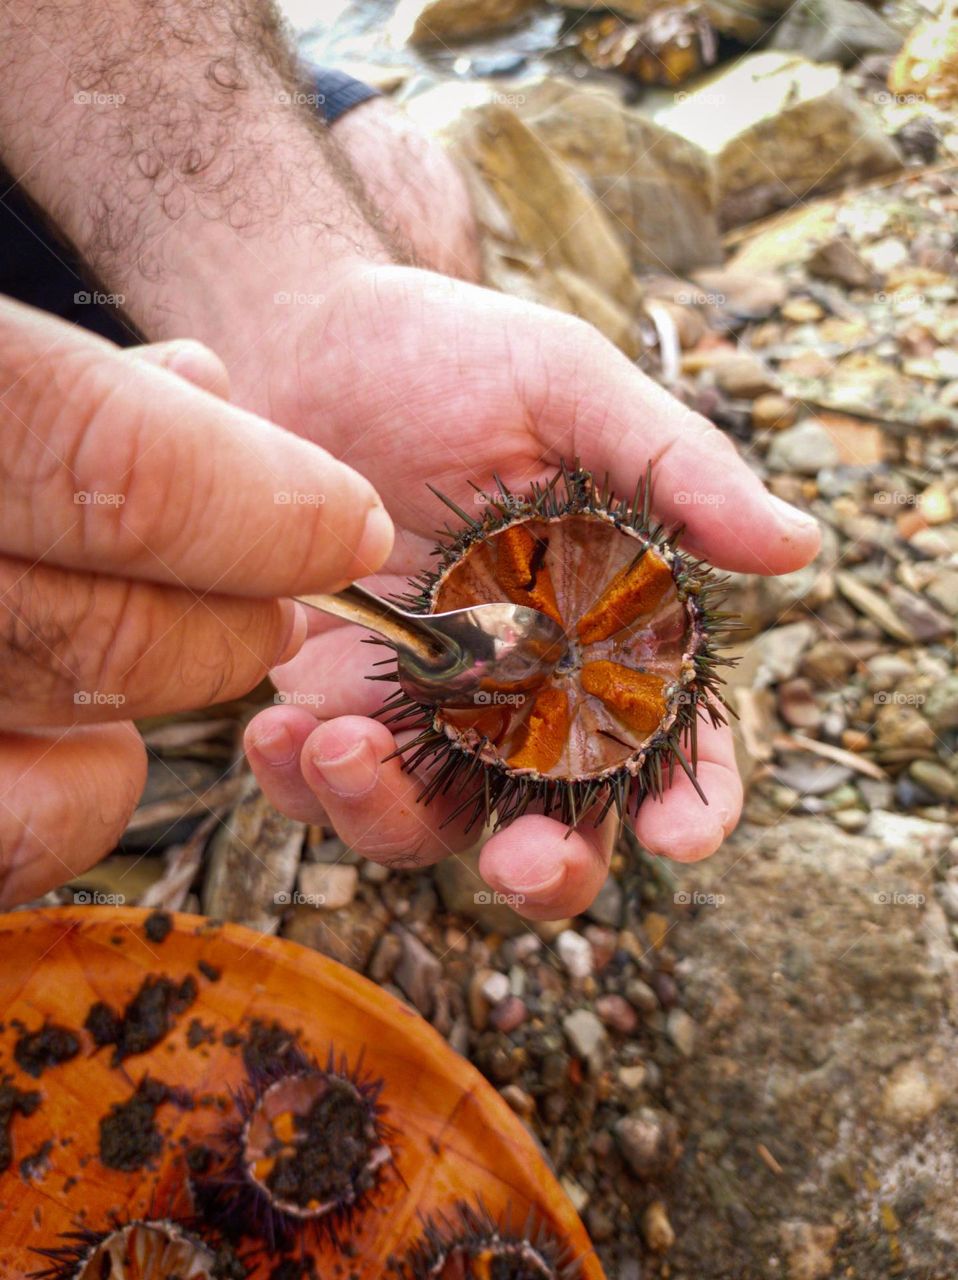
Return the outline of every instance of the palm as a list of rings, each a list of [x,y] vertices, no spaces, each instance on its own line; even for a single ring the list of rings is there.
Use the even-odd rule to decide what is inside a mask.
[[[369,268],[336,288],[321,311],[299,327],[286,368],[294,370],[271,389],[270,409],[283,424],[325,446],[374,483],[397,525],[397,542],[385,576],[373,580],[381,590],[397,590],[406,574],[425,569],[445,516],[430,484],[468,511],[495,473],[520,492],[572,457],[609,478],[620,493],[631,492],[650,460],[656,463],[656,513],[668,524],[687,519],[686,543],[724,567],[773,574],[805,564],[818,546],[815,525],[791,520],[774,504],[724,436],[680,406],[582,322],[465,284],[403,268]],[[320,724],[302,708],[287,706],[262,713],[250,726],[248,745],[256,774],[279,807],[311,821],[325,808],[348,843],[380,861],[429,862],[455,852],[469,839],[455,823],[444,827],[442,802],[423,809],[416,801],[420,783],[383,758],[396,746],[385,727],[366,719],[380,704],[382,686],[366,680],[376,656],[353,629],[323,621],[298,658],[275,673],[278,686],[305,701],[317,694]],[[604,878],[612,833],[582,826],[569,840],[559,822],[527,815],[490,839],[483,850],[481,872],[495,888],[524,895],[524,914],[549,918],[585,908]],[[690,860],[711,853],[737,821],[742,796],[728,730],[703,729],[699,734],[700,779],[711,801],[706,810],[683,775],[661,803],[643,805],[635,829],[650,850]],[[259,747],[280,733],[294,750],[273,767]],[[682,488],[720,494],[720,501],[688,506],[675,496]]]

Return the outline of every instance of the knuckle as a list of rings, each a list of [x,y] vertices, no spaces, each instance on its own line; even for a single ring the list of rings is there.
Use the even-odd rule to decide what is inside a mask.
[[[175,700],[179,706],[213,703],[236,687],[236,651],[240,646],[239,636],[235,646],[227,629],[210,622],[206,615],[198,612],[200,601],[188,593],[170,591],[141,584],[110,584],[112,591],[108,606],[97,612],[97,634],[89,636],[91,659],[95,664],[96,687],[120,696],[135,698],[138,708],[166,708]]]
[[[6,700],[16,699],[19,704],[55,698],[73,687],[76,675],[73,630],[62,612],[62,604],[48,573],[37,568],[12,580],[13,568],[7,564],[0,571],[0,666],[5,674],[2,683]]]
[[[174,576],[164,561],[176,558],[194,523],[191,517],[210,496],[198,490],[198,475],[206,470],[195,466],[192,437],[178,431],[174,420],[165,433],[156,431],[153,398],[143,392],[144,369],[111,353],[101,353],[98,359],[87,359],[74,374],[67,391],[73,402],[70,438],[63,443],[62,456],[71,480],[81,554],[122,559],[133,570],[148,569],[152,575]]]

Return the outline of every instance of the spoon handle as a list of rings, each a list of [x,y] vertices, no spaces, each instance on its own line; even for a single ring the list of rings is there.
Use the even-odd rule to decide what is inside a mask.
[[[296,597],[299,603],[367,627],[385,637],[398,647],[413,654],[418,661],[427,667],[434,667],[439,663],[448,659],[451,640],[439,635],[425,622],[405,613],[386,601],[355,583],[334,594],[320,594]]]

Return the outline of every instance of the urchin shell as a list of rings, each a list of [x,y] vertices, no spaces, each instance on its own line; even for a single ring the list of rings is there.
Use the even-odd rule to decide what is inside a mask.
[[[580,1274],[580,1266],[568,1249],[557,1240],[543,1223],[530,1218],[517,1229],[507,1220],[496,1220],[481,1203],[475,1206],[459,1201],[452,1215],[440,1215],[429,1219],[425,1224],[422,1236],[398,1266],[398,1276],[403,1280],[499,1280],[574,1280]]]
[[[63,1234],[63,1245],[47,1248],[39,1248],[35,1251],[51,1263],[47,1268],[30,1273],[34,1280],[99,1280],[107,1275],[112,1280],[167,1280],[172,1275],[181,1280],[213,1280],[219,1273],[216,1251],[176,1223],[168,1220],[135,1220],[120,1226],[102,1231],[80,1230]]]
[[[296,1047],[273,1065],[255,1069],[234,1096],[238,1118],[223,1128],[218,1141],[219,1168],[193,1180],[194,1195],[206,1219],[229,1240],[252,1239],[271,1252],[291,1247],[309,1222],[339,1249],[347,1242],[355,1218],[362,1213],[374,1197],[382,1172],[392,1159],[393,1128],[385,1120],[386,1110],[379,1099],[385,1082],[364,1072],[361,1060],[353,1069],[342,1055],[337,1059],[331,1047],[324,1069]],[[271,1182],[285,1151],[295,1148],[293,1109],[299,1102],[307,1109],[334,1089],[341,1100],[339,1119],[351,1105],[361,1118],[369,1155],[343,1192],[323,1203],[299,1204]],[[276,1139],[272,1153],[264,1136]]]
[[[421,614],[503,599],[538,608],[562,624],[571,644],[568,658],[541,687],[520,699],[487,691],[477,696],[477,711],[438,709],[417,703],[400,688],[386,702],[381,715],[392,728],[415,733],[398,751],[407,770],[420,769],[427,775],[418,799],[427,802],[444,793],[460,800],[447,821],[464,814],[466,827],[492,818],[499,827],[533,807],[573,825],[588,813],[599,823],[614,805],[619,817],[636,812],[646,795],[660,795],[672,780],[677,763],[708,802],[695,780],[698,718],[704,714],[714,726],[725,722],[725,705],[720,690],[721,642],[735,626],[720,608],[725,579],[676,546],[682,529],[667,530],[652,519],[652,471],[638,483],[632,498],[619,498],[584,469],[563,467],[547,484],[534,484],[528,496],[513,493],[497,477],[495,494],[477,492],[476,517],[444,499],[463,523],[459,529],[447,527],[436,550],[439,566],[416,577],[399,603]],[[373,678],[398,682],[396,668]]]

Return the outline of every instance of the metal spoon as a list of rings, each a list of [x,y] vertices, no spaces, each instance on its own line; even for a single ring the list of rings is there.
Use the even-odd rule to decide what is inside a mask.
[[[298,602],[379,632],[397,649],[401,687],[413,698],[433,705],[472,706],[509,700],[540,682],[564,656],[569,644],[560,626],[539,610],[506,602],[482,604],[437,614],[417,615],[400,609],[354,583],[336,594],[297,597]]]

